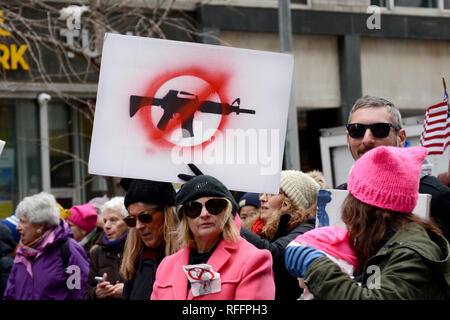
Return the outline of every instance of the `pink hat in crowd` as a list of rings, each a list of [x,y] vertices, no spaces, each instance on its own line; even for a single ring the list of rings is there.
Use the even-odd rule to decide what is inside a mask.
[[[327,226],[313,229],[296,237],[294,241],[302,245],[310,246],[338,259],[346,261],[357,268],[358,260],[354,253],[354,249],[351,247],[349,238],[350,234],[346,229],[336,226]]]
[[[423,162],[428,152],[426,148],[422,147],[409,147],[405,148],[401,147],[381,146],[373,149],[364,154],[361,158],[357,160],[352,169],[349,176],[347,189],[357,199],[365,203],[376,207],[400,212],[411,213],[416,205],[418,197],[420,174]]]
[[[71,214],[67,220],[71,222],[89,233],[94,230],[97,224],[97,219],[98,215],[93,205],[87,202],[86,204],[74,206],[70,208]]]

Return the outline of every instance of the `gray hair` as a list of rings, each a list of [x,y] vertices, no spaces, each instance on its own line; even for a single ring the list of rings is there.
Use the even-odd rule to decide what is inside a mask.
[[[107,209],[108,209],[119,212],[123,217],[127,217],[128,216],[128,212],[124,205],[124,197],[120,196],[116,196],[111,199],[104,204],[101,208],[101,212],[103,215],[103,212]]]
[[[393,103],[383,98],[379,97],[366,95],[358,99],[353,106],[349,115],[348,124],[352,115],[355,111],[361,108],[376,107],[383,107],[387,109],[389,113],[391,118],[392,124],[398,127],[398,128],[402,128],[402,119],[399,110],[395,107]]]
[[[46,223],[46,227],[51,228],[59,225],[60,219],[60,210],[57,206],[55,197],[51,194],[44,192],[43,192],[30,196],[25,197],[18,205],[16,209],[16,215],[19,219],[22,217],[26,217],[32,225],[36,225],[42,223]]]

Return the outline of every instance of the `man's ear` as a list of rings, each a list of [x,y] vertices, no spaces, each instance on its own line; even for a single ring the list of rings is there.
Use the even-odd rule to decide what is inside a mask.
[[[398,133],[397,140],[398,138],[398,146],[403,147],[404,147],[404,145],[406,141],[406,133],[405,129],[400,129]]]

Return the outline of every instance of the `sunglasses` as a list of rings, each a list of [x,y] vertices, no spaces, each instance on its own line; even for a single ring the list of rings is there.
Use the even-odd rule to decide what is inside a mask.
[[[180,213],[184,214],[188,217],[193,219],[198,217],[201,213],[203,206],[201,202],[196,201],[192,201],[181,206],[179,210]],[[214,198],[208,200],[204,203],[205,207],[210,214],[215,215],[219,214],[226,208],[228,204],[227,200],[220,198]]]
[[[391,127],[398,131],[402,128],[397,126],[390,123],[376,123],[368,125],[364,124],[356,123],[348,124],[347,123],[346,127],[350,136],[350,137],[358,139],[363,138],[367,129],[370,128],[372,135],[376,138],[385,138],[389,135]]]
[[[140,221],[141,223],[146,224],[150,223],[152,220],[153,219],[151,213],[155,213],[161,211],[162,211],[162,207],[158,207],[150,211],[150,213],[147,212],[139,215],[137,216],[128,216],[123,219],[123,220],[127,226],[132,228],[136,226],[136,219]]]

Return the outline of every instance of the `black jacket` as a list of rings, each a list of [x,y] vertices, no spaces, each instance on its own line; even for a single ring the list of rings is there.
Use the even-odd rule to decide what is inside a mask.
[[[146,258],[148,259],[142,259],[143,253],[141,253],[138,259],[136,269],[136,273],[134,277],[131,281],[125,281],[123,291],[122,300],[149,300],[153,289],[153,285],[155,281],[157,268],[164,257],[165,256],[161,254],[157,259]]]
[[[101,235],[96,242],[97,246],[92,248],[90,255],[90,268],[87,287],[84,296],[84,300],[92,300],[96,299],[95,289],[97,284],[95,277],[98,276],[102,277],[104,273],[107,273],[107,281],[113,285],[115,284],[124,282],[119,273],[123,252],[125,240],[124,238],[119,247],[119,251],[115,252],[109,247],[103,244]]]
[[[241,236],[260,249],[266,249],[270,251],[272,255],[273,261],[274,278],[276,289],[275,300],[296,300],[301,296],[302,291],[296,278],[291,276],[285,267],[284,259],[285,249],[289,243],[299,235],[311,230],[315,227],[315,218],[310,218],[290,231],[282,230],[278,230],[274,240],[271,241],[264,239],[250,231],[242,227],[241,230]]]
[[[13,265],[13,254],[17,244],[14,239],[9,228],[2,224],[0,224],[0,300],[3,296],[4,290],[5,290],[8,278]]]
[[[430,207],[430,215],[440,227],[442,230],[445,238],[450,242],[450,189],[444,185],[434,176],[427,175],[421,178],[419,186],[419,193],[432,195]],[[342,184],[335,189],[346,190],[347,188],[347,183]]]

